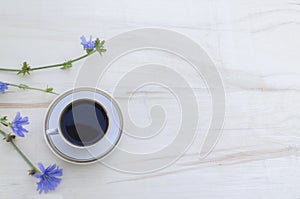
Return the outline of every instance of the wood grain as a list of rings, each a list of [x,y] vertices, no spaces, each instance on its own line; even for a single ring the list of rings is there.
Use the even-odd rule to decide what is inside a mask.
[[[182,75],[188,79],[197,97],[202,125],[197,128],[197,138],[189,149],[178,161],[166,168],[153,173],[137,175],[117,171],[100,164],[77,166],[66,163],[55,157],[45,144],[43,136],[43,117],[49,104],[56,97],[50,94],[12,89],[7,93],[0,96],[0,115],[7,115],[12,119],[18,110],[30,118],[30,132],[24,140],[18,140],[17,143],[34,162],[42,161],[46,164],[57,163],[64,169],[64,179],[57,190],[45,196],[35,193],[35,180],[26,174],[27,166],[10,146],[4,143],[0,145],[1,156],[0,171],[0,198],[103,198],[249,198],[295,199],[300,198],[300,155],[299,151],[300,143],[299,129],[300,107],[299,49],[300,43],[300,1],[270,0],[240,1],[236,0],[220,1],[175,0],[131,1],[90,1],[85,3],[79,0],[67,1],[22,1],[13,0],[2,2],[0,9],[0,65],[18,69],[21,63],[26,60],[32,65],[36,65],[60,62],[83,54],[78,38],[83,34],[97,36],[107,39],[129,30],[146,27],[157,27],[177,31],[188,36],[204,48],[215,63],[223,79],[226,95],[226,117],[222,135],[213,151],[204,159],[199,159],[199,153],[211,115],[211,102],[203,79],[199,79],[188,66]],[[18,76],[10,73],[0,72],[0,80],[17,83],[23,83],[43,88],[49,85],[60,93],[72,88],[83,61],[75,64],[69,72],[56,69],[33,72],[31,76]],[[151,119],[148,110],[150,105],[155,102],[165,104],[167,110],[176,110],[176,103],[169,93],[159,88],[154,87],[136,93],[136,98],[130,106],[133,119],[138,125],[147,125]],[[133,60],[143,61],[156,59],[173,63],[174,69],[182,70],[185,66],[174,61],[172,57],[154,52],[146,52],[125,59],[112,65],[97,87],[109,92],[113,90],[116,82],[125,74]],[[147,152],[161,148],[173,135],[172,127],[166,127],[166,134],[157,139],[154,145],[125,139],[121,146],[130,151]],[[128,100],[132,92],[124,92],[123,96],[116,96],[116,100]],[[178,119],[177,115],[172,115],[168,118],[175,127]],[[146,74],[136,74],[137,78]],[[129,166],[136,163],[128,161]],[[161,156],[157,159],[169,158]]]

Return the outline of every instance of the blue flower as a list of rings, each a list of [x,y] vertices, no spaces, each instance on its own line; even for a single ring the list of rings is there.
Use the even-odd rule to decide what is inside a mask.
[[[26,133],[29,131],[24,128],[23,129],[23,125],[25,125],[29,124],[28,117],[21,118],[23,117],[20,116],[20,112],[17,112],[17,113],[12,123],[11,124],[12,131],[17,135],[21,137],[24,137],[24,133]]]
[[[6,89],[7,91],[8,88],[8,84],[4,83],[0,81],[0,92],[4,93]]]
[[[38,166],[42,173],[41,174],[37,173],[33,176],[41,180],[38,182],[37,183],[37,191],[39,191],[40,195],[44,190],[44,193],[48,193],[49,190],[53,190],[58,186],[61,181],[60,177],[59,179],[58,177],[63,175],[62,170],[63,169],[59,169],[59,167],[55,165],[57,164],[51,165],[49,166],[45,169],[42,163],[38,163]]]
[[[93,50],[95,47],[95,41],[92,41],[92,36],[90,36],[90,40],[88,42],[84,36],[82,36],[80,37],[81,41],[81,45],[83,46],[84,50],[88,49],[89,50]]]

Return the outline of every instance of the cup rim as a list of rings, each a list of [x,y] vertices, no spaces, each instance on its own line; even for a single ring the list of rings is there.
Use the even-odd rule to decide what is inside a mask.
[[[92,147],[105,137],[108,130],[110,128],[111,122],[109,122],[110,118],[109,119],[109,115],[105,107],[98,102],[98,101],[87,98],[80,98],[82,99],[77,99],[67,104],[62,110],[59,115],[58,126],[57,128],[56,128],[64,141],[73,147],[85,149]],[[105,112],[105,116],[106,115],[108,119],[108,123],[107,128],[104,134],[100,139],[95,142],[91,144],[82,146],[76,145],[72,143],[65,137],[61,128],[61,119],[64,112],[70,105],[79,100],[86,100],[97,103],[98,105],[102,107],[102,108]]]
[[[123,118],[121,110],[117,102],[107,93],[99,89],[90,87],[76,87],[78,88],[73,88],[66,91],[55,98],[48,107],[44,119],[44,138],[47,144],[50,149],[56,156],[65,161],[70,163],[77,164],[89,164],[94,163],[111,153],[115,148],[120,141],[123,133]],[[118,116],[118,127],[117,138],[111,143],[110,147],[104,150],[104,153],[99,156],[88,159],[77,159],[73,157],[68,156],[68,154],[62,153],[50,139],[47,131],[51,128],[48,128],[49,123],[49,119],[54,108],[60,100],[69,95],[76,92],[80,92],[81,91],[90,91],[95,93],[101,95],[109,100],[113,104],[113,108],[116,109]],[[81,147],[71,144],[68,140],[63,140],[64,144],[65,143],[72,149],[86,150],[93,147],[94,145],[89,146],[85,147]],[[95,144],[99,143],[99,141],[103,140],[104,136],[97,142]],[[65,139],[63,135],[60,135],[60,138]],[[107,111],[103,105],[101,106]],[[93,102],[97,100],[92,99]],[[108,123],[111,125],[111,122]]]

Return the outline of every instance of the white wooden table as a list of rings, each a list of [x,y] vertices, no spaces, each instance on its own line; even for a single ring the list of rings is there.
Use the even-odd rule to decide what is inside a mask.
[[[0,95],[0,115],[7,115],[12,119],[17,111],[30,117],[29,134],[16,142],[35,163],[40,161],[46,164],[58,163],[64,170],[63,181],[57,190],[46,195],[38,195],[35,191],[35,179],[28,176],[26,172],[27,166],[11,147],[4,142],[0,144],[1,157],[0,168],[0,198],[100,198],[235,198],[284,198],[293,199],[300,198],[300,161],[299,156],[300,138],[299,134],[300,102],[300,58],[299,54],[300,38],[300,1],[295,0],[209,1],[185,0],[119,1],[93,1],[85,2],[77,0],[69,1],[22,1],[12,0],[1,3],[0,12],[0,65],[19,68],[21,63],[26,60],[33,66],[60,62],[83,54],[79,39],[82,34],[108,39],[125,31],[146,27],[156,27],[176,31],[189,37],[205,49],[214,62],[222,77],[226,94],[226,116],[222,135],[214,149],[205,159],[199,159],[199,150],[203,139],[202,132],[203,128],[199,127],[199,135],[188,150],[178,161],[166,168],[152,173],[136,175],[117,171],[101,164],[96,164],[85,166],[72,165],[57,158],[46,145],[43,136],[43,117],[48,106],[56,96],[35,91],[24,91],[12,88],[6,94]],[[73,87],[76,78],[84,61],[75,64],[71,70],[64,71],[55,69],[34,72],[29,76],[24,76],[0,72],[0,81],[7,81],[13,83],[24,83],[38,87],[50,86],[60,93]],[[137,124],[144,125],[148,124],[150,119],[148,108],[153,101],[165,104],[170,111],[177,103],[161,89],[154,87],[140,93],[130,106],[133,118]],[[198,98],[201,118],[208,123],[209,103],[207,92],[202,90],[203,82],[194,77],[192,72],[187,69],[182,75],[190,80]],[[110,68],[99,87],[108,92],[113,89],[115,81],[127,72],[128,59]],[[123,140],[122,146],[130,151],[146,152],[157,150],[168,142],[168,134],[157,140],[155,145]],[[142,61],[157,56],[156,52],[145,52],[144,56],[130,57],[131,61],[137,58]],[[128,98],[131,93],[117,97],[117,101]],[[170,125],[165,131],[172,134]],[[170,57],[159,55],[161,59]],[[182,67],[175,64],[174,68]]]

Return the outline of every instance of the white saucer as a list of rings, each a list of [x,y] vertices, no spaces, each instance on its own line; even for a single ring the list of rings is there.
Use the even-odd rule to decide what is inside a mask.
[[[59,96],[53,101],[49,107],[45,117],[44,134],[45,139],[52,152],[60,158],[68,162],[76,164],[86,164],[93,163],[100,159],[109,153],[116,145],[121,137],[123,124],[121,112],[115,100],[106,93],[100,90],[92,88],[78,88],[67,91]],[[109,121],[109,125],[104,137],[94,144],[90,146],[82,147],[76,146],[72,144],[67,141],[59,130],[60,116],[65,108],[74,101],[81,99],[86,99],[93,100],[101,105],[106,111]]]

